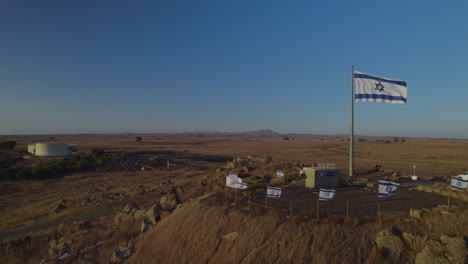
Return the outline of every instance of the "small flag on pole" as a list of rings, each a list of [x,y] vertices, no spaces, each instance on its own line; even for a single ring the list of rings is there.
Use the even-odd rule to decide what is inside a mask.
[[[399,186],[401,185],[393,182],[385,181],[379,181],[378,193],[378,197],[387,197],[392,195],[395,194],[397,187],[401,187]]]
[[[240,189],[246,189],[248,185],[246,184],[248,183],[243,183],[241,178],[238,177],[237,174],[233,173],[229,173],[229,176],[226,177],[226,186],[233,188]]]
[[[322,189],[321,187],[319,194],[319,200],[330,200],[334,198],[336,191],[334,190]]]
[[[451,187],[452,189],[461,190],[467,189],[468,185],[468,180],[465,180],[461,178],[457,177],[452,177],[451,183]]]
[[[401,80],[391,79],[375,76],[360,72],[354,70],[355,90],[355,102],[361,102],[366,101],[391,103],[406,104],[407,100],[407,88],[406,82]]]
[[[277,177],[284,177],[284,172],[280,171],[277,171],[276,173]]]
[[[281,194],[281,190],[283,189],[280,188],[267,186],[267,197],[274,198],[280,198]]]

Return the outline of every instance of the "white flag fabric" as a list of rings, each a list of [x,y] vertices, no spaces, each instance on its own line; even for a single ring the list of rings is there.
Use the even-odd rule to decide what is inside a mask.
[[[229,176],[226,177],[226,186],[233,188],[240,189],[247,189],[247,184],[242,182],[242,179],[238,177],[238,175],[234,173],[229,173]]]
[[[354,70],[355,92],[355,102],[361,102],[366,101],[391,103],[406,104],[407,100],[407,88],[406,82],[401,80],[391,79],[375,76],[360,72]]]
[[[387,197],[392,195],[395,194],[397,187],[400,187],[400,184],[388,181],[379,181],[378,193],[378,197]]]
[[[277,171],[276,173],[277,177],[284,177],[284,172],[280,171]]]
[[[280,188],[267,186],[267,197],[276,198],[280,198],[281,194],[281,190],[283,189]]]
[[[334,190],[322,189],[321,187],[319,194],[319,200],[330,200],[334,198],[336,191]]]
[[[461,178],[457,177],[452,177],[451,183],[451,187],[452,189],[461,190],[467,189],[468,185],[468,180],[465,180]]]
[[[302,175],[306,173],[305,172],[303,169],[300,169],[299,174],[300,177]]]

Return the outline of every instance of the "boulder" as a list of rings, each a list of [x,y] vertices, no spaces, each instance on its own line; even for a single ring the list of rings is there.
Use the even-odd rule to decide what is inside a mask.
[[[411,234],[411,233],[404,232],[402,236],[405,243],[409,248],[417,252],[421,251],[426,243],[428,239],[428,237],[424,235]]]
[[[376,186],[374,185],[376,184],[369,182],[365,185],[369,188],[372,188]]]
[[[444,196],[449,196],[450,195],[450,191],[445,190],[441,190],[440,194],[442,194]]]
[[[411,208],[409,213],[410,217],[416,218],[417,219],[421,219],[422,216],[424,212],[422,209],[417,209]]]
[[[445,257],[446,256],[450,262],[450,263],[459,264],[467,263],[467,256],[466,258],[467,252],[467,246],[464,239],[460,237],[455,236],[451,236],[443,235],[440,238],[443,243],[444,243],[448,253],[445,253]]]
[[[126,205],[122,211],[123,212],[129,214],[134,210],[138,209],[138,206],[134,203],[130,203],[126,204]]]
[[[444,246],[441,242],[433,240],[430,240],[426,245],[422,251],[416,255],[415,262],[415,264],[425,264],[429,263],[448,264],[452,263],[444,256],[444,251],[446,251],[445,247]]]
[[[145,213],[145,217],[150,223],[155,224],[159,221],[160,221],[160,214],[159,216],[160,209],[159,205],[154,205]]]
[[[432,193],[434,190],[432,187],[426,186],[424,188],[425,193],[426,192]]]
[[[133,252],[134,244],[133,239],[132,239],[125,245],[121,245],[119,246],[119,250],[117,250],[112,253],[111,260],[112,263],[121,263],[125,261],[132,253]]]
[[[50,244],[50,247],[48,251],[49,256],[54,257],[58,257],[62,256],[70,251],[70,248],[68,244],[64,242],[63,238],[59,239],[50,241],[49,246]]]
[[[134,212],[133,217],[133,218],[139,220],[139,219],[143,219],[145,216],[146,211],[142,209],[138,209]]]
[[[62,203],[59,203],[54,210],[55,213],[58,213],[68,208]]]
[[[222,239],[226,241],[233,241],[237,239],[239,237],[239,233],[237,232],[233,232],[222,236]]]
[[[399,235],[399,231],[395,228],[390,228],[392,229],[385,230],[378,233],[375,240],[376,243],[379,248],[385,248],[388,253],[388,255],[392,261],[398,261],[400,257],[403,247],[403,243]]]
[[[425,186],[423,185],[418,185],[416,189],[419,191],[424,191],[425,190]]]
[[[160,204],[163,209],[172,210],[176,207],[179,202],[178,199],[177,194],[173,193],[168,193],[161,198],[160,203]]]
[[[117,212],[115,216],[114,217],[114,225],[116,226],[121,225],[119,224],[123,222],[127,222],[131,220],[132,220],[132,216],[129,214],[122,212]]]
[[[143,233],[147,231],[147,230],[154,224],[149,221],[145,219],[144,219],[142,224],[141,227],[141,233]]]

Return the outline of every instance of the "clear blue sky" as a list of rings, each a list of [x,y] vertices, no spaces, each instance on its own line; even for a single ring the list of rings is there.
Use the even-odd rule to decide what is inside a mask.
[[[244,0],[154,1],[98,1],[94,0],[62,1],[6,0],[0,2],[0,134],[154,132],[199,130],[210,131],[241,131],[268,128],[283,133],[349,134],[349,122],[351,65],[362,72],[385,77],[405,80],[408,85],[408,103],[404,105],[364,102],[355,104],[355,134],[374,135],[468,138],[468,1],[262,1]]]

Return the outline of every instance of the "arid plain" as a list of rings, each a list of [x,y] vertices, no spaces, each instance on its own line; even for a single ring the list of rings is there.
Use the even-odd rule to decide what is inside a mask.
[[[93,149],[100,149],[108,153],[125,153],[126,157],[117,164],[99,169],[65,174],[63,178],[38,180],[0,181],[0,230],[1,238],[0,259],[2,263],[38,263],[44,259],[56,257],[64,252],[72,253],[68,260],[54,260],[58,263],[108,263],[119,259],[112,256],[120,248],[131,248],[132,254],[121,259],[127,263],[152,263],[153,255],[143,256],[144,248],[151,247],[150,237],[155,235],[151,229],[142,235],[142,218],[134,217],[136,211],[144,208],[146,217],[154,204],[159,204],[165,195],[177,193],[177,203],[184,205],[171,214],[172,210],[162,210],[154,221],[152,229],[160,229],[170,221],[178,224],[192,226],[179,217],[196,222],[205,217],[217,217],[225,203],[216,196],[223,192],[224,178],[229,170],[218,170],[223,165],[237,157],[271,157],[274,166],[268,167],[272,176],[275,170],[286,164],[290,165],[288,173],[296,173],[292,167],[317,163],[335,163],[347,180],[358,180],[364,177],[379,164],[381,171],[395,171],[400,176],[409,176],[414,174],[412,165],[416,163],[416,175],[424,179],[438,178],[442,181],[468,170],[468,140],[454,139],[406,138],[403,142],[390,137],[361,137],[365,142],[355,142],[355,163],[357,176],[348,177],[349,143],[346,136],[279,135],[266,137],[247,135],[208,135],[118,134],[112,135],[54,135],[54,142],[76,143],[82,155],[89,155]],[[372,232],[360,245],[362,251],[358,257],[348,252],[353,259],[361,262],[376,263],[383,259],[392,263],[398,259],[390,253],[386,255],[373,247],[371,241],[376,232],[394,224],[390,219],[381,226],[363,220]],[[28,143],[49,141],[49,136],[8,136],[1,140],[15,140],[18,144],[16,149],[25,151]],[[211,255],[200,255],[193,263],[214,263],[222,257],[221,252],[212,252]],[[315,264],[328,259],[331,263],[339,263],[339,258],[324,255],[314,260],[303,253],[304,258],[297,259],[300,263],[306,259]],[[174,247],[166,252],[179,252],[187,241],[177,245],[167,232],[159,230]],[[255,258],[241,254],[226,263],[255,263]],[[44,158],[32,157],[23,162],[31,164],[48,162],[62,158]],[[269,226],[262,210],[257,209],[255,216]],[[131,219],[118,218],[118,213],[127,209]],[[199,198],[214,193],[217,198],[211,202]],[[453,212],[453,217],[462,216],[466,222],[466,209],[459,212]],[[182,209],[200,211],[200,219]],[[247,216],[235,212],[230,212],[242,222]],[[67,250],[53,248],[56,243],[66,245]],[[435,227],[437,235],[445,234],[443,227]],[[347,229],[343,232],[363,232],[358,224],[353,231]],[[142,142],[135,142],[135,136],[142,136]],[[159,241],[154,243],[161,249],[163,241]],[[274,232],[275,227],[268,227],[266,232]],[[179,257],[184,260],[190,259],[189,255]],[[339,233],[334,228],[334,236],[339,237]],[[213,209],[212,216],[204,214]],[[208,228],[202,223],[201,231]],[[322,226],[329,231],[331,226]],[[419,231],[426,232],[426,226]]]

